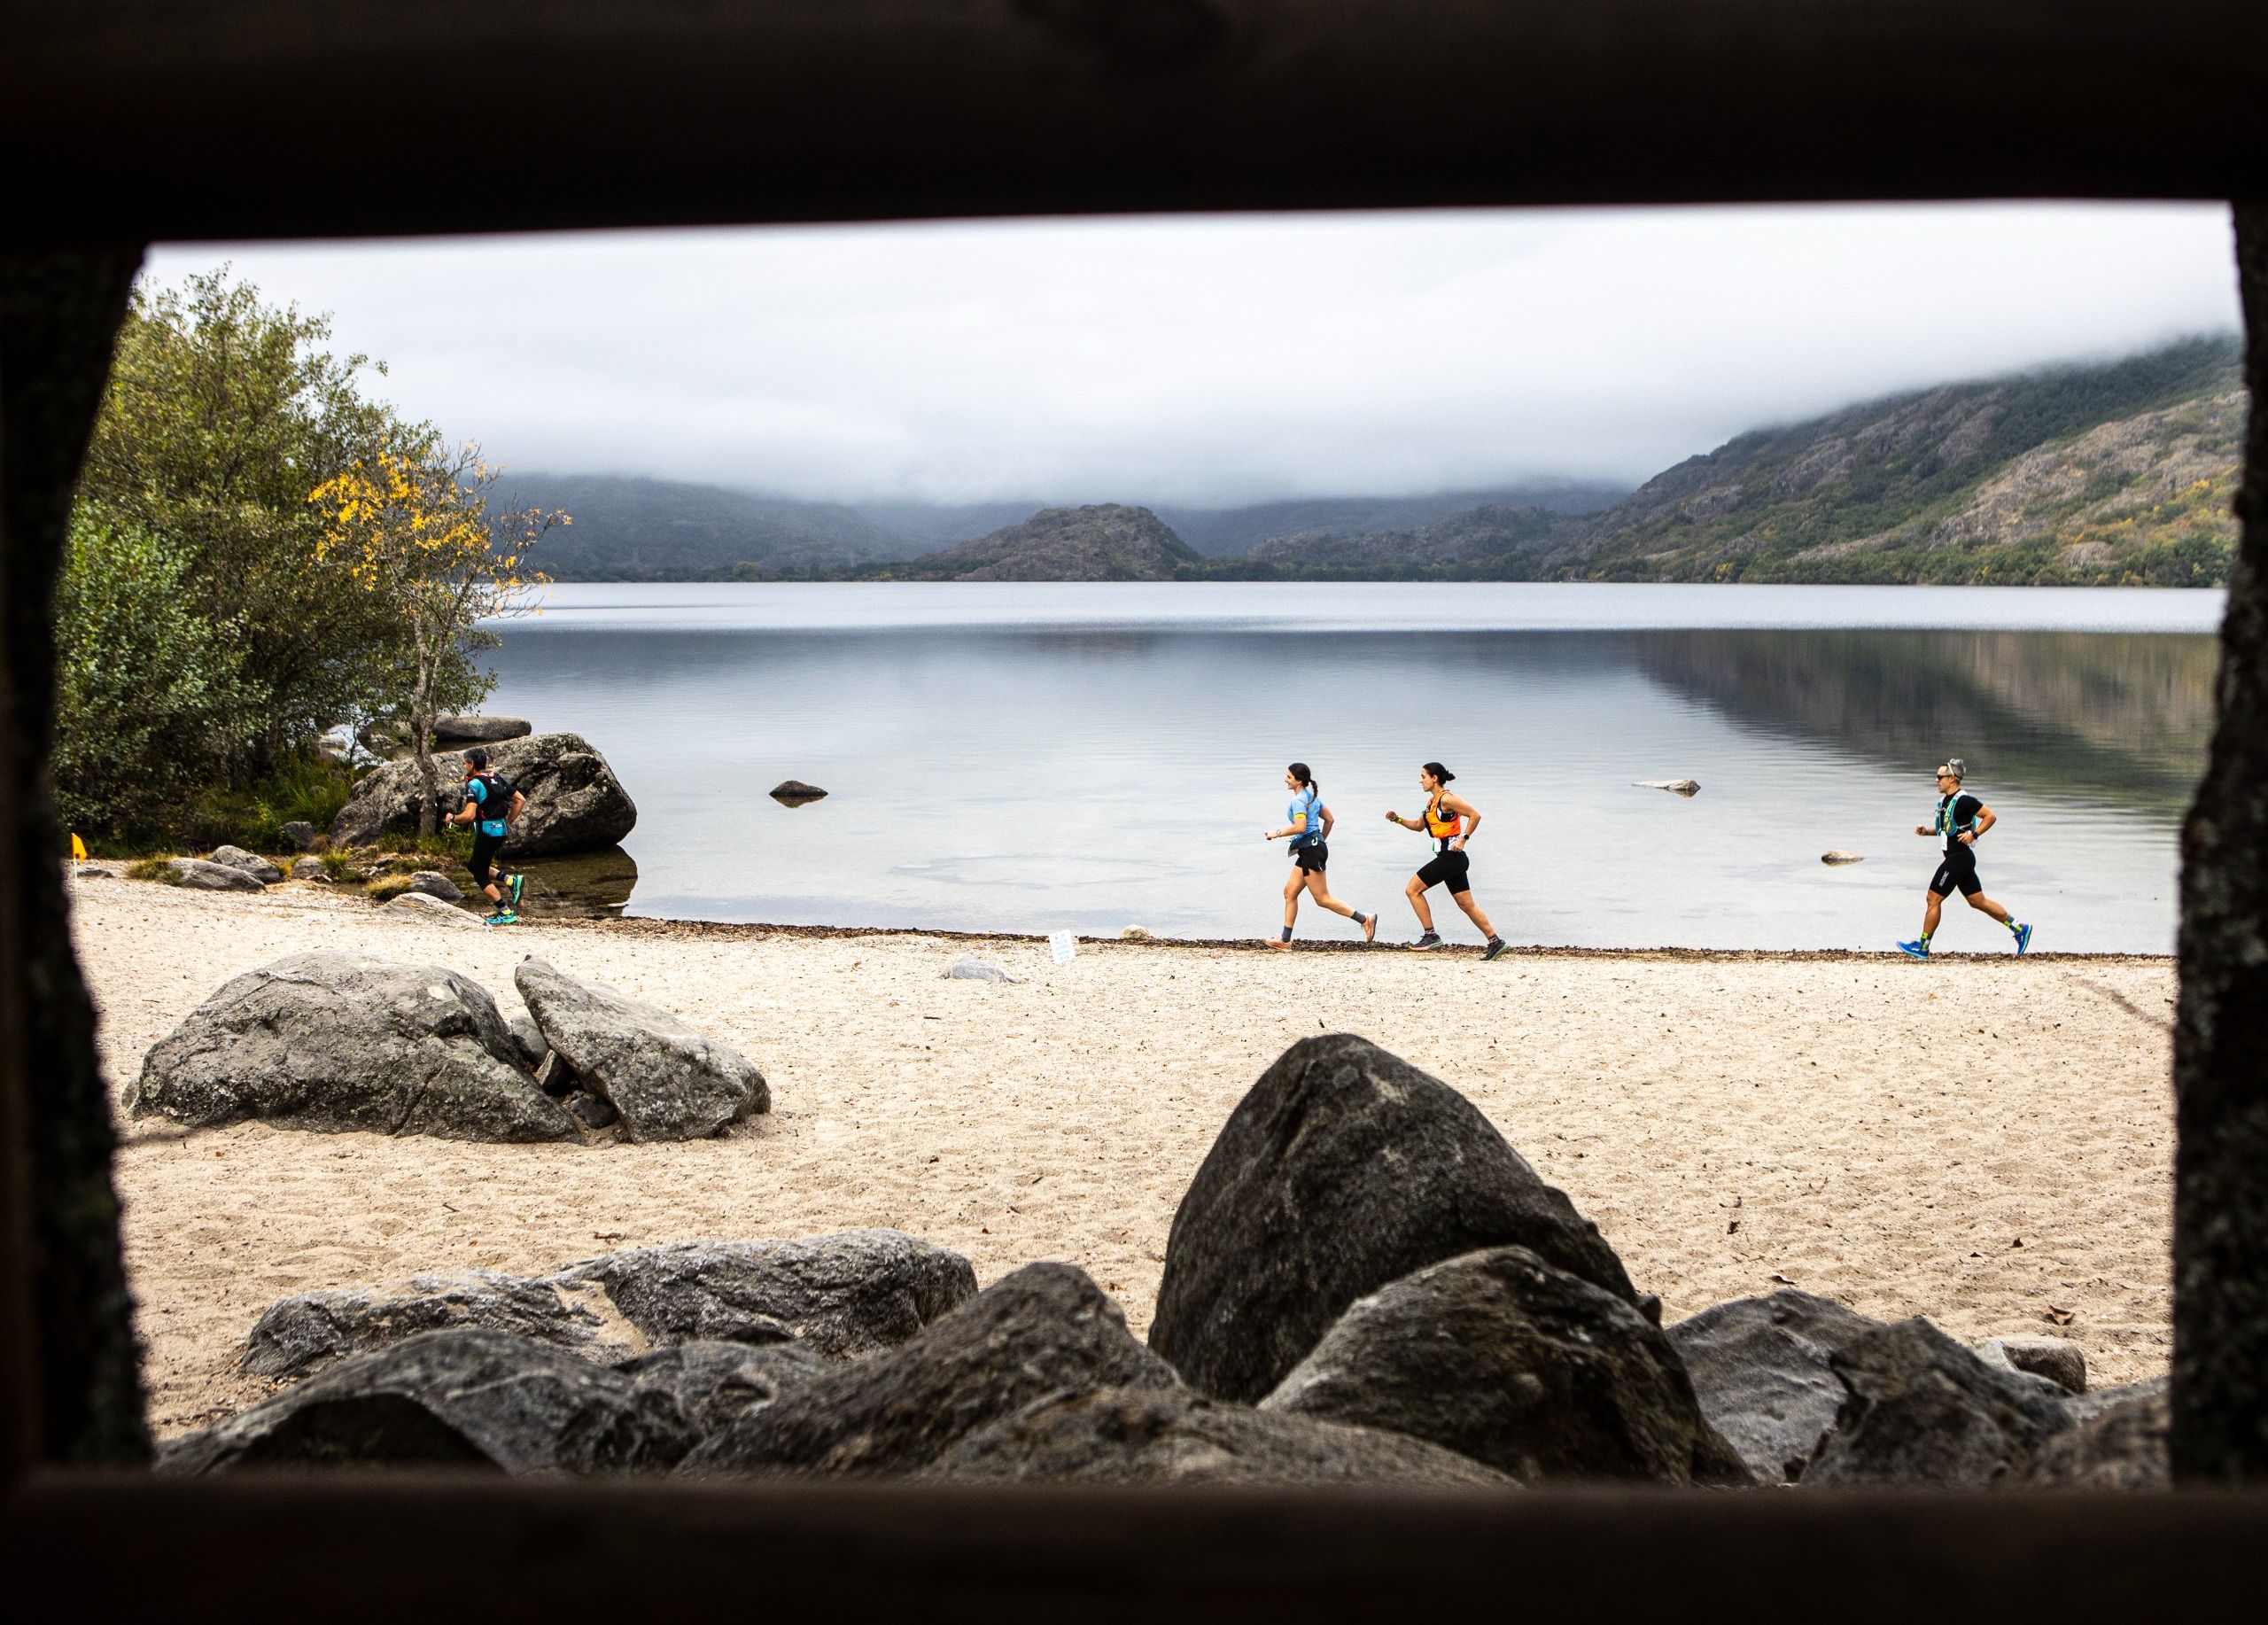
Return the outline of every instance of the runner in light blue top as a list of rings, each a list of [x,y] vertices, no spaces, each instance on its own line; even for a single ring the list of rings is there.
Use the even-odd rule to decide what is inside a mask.
[[[1265,839],[1290,838],[1293,867],[1284,888],[1284,920],[1280,938],[1270,945],[1282,950],[1290,947],[1301,896],[1304,890],[1324,908],[1351,919],[1363,929],[1366,943],[1375,938],[1376,917],[1357,911],[1330,895],[1324,875],[1328,856],[1326,838],[1334,822],[1330,809],[1321,802],[1319,790],[1306,763],[1294,762],[1287,768],[1285,783],[1293,795],[1287,809],[1287,827],[1265,832]]]

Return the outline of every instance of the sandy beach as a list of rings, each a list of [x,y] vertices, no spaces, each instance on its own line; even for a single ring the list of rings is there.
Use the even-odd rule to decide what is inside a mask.
[[[267,1391],[236,1368],[246,1330],[269,1302],[297,1290],[378,1285],[468,1267],[536,1271],[621,1246],[699,1238],[758,1239],[890,1225],[966,1253],[983,1282],[1037,1258],[1080,1263],[1146,1328],[1175,1205],[1228,1111],[1288,1043],[1322,1030],[1359,1032],[1464,1090],[1602,1229],[1670,1318],[1790,1282],[1886,1318],[1924,1313],[1959,1336],[2059,1332],[2082,1343],[2098,1386],[2161,1372],[2168,1356],[2172,964],[2162,958],[2013,958],[1982,929],[1955,937],[1990,951],[1918,966],[1888,956],[1522,952],[1486,966],[1472,953],[1269,952],[1255,947],[1097,943],[1059,968],[1039,943],[603,921],[477,931],[401,919],[309,884],[239,898],[106,878],[80,884],[74,934],[100,1011],[104,1061],[114,1091],[136,1075],[147,1047],[229,976],[297,950],[344,947],[462,970],[518,1015],[510,968],[526,953],[664,1006],[757,1061],[770,1080],[775,1108],[718,1140],[654,1146],[507,1147],[239,1126],[184,1135],[153,1118],[128,1124],[118,1170],[155,1426],[164,1434],[197,1425]],[[941,979],[952,960],[974,950],[1022,978],[1015,986]]]

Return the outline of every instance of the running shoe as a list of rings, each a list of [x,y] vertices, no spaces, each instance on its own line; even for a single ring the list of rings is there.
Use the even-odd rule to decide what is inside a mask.
[[[1430,950],[1441,945],[1441,940],[1436,932],[1429,930],[1425,932],[1411,945],[1414,950]]]
[[[502,926],[518,923],[517,914],[508,907],[501,909],[484,919],[483,923],[491,926]]]
[[[2026,952],[2032,933],[2032,927],[2028,923],[2019,923],[2015,929],[2016,952],[2020,957]]]
[[[1918,960],[1927,960],[1930,956],[1928,946],[1917,938],[1912,941],[1900,941],[1897,945],[1901,952],[1912,958]]]
[[[522,898],[526,879],[524,874],[516,873],[507,877],[506,885],[510,908],[515,912]]]
[[[1484,962],[1492,960],[1505,952],[1507,945],[1501,937],[1492,937],[1486,945],[1482,958]]]

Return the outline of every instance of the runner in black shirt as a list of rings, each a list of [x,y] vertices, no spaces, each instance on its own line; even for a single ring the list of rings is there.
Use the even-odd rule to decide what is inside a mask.
[[[1974,843],[1997,823],[1996,816],[1978,797],[1961,789],[1964,764],[1955,758],[1937,769],[1938,800],[1933,825],[1915,827],[1915,835],[1943,836],[1943,857],[1928,889],[1922,931],[1917,940],[1899,942],[1899,948],[1912,958],[1927,960],[1945,899],[1958,889],[1971,906],[2002,924],[2012,933],[2018,955],[2027,951],[2033,928],[2016,921],[2006,908],[1983,894],[1974,853]]]

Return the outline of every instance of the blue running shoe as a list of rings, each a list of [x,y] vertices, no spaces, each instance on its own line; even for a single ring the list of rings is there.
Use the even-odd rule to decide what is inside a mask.
[[[1919,939],[1910,941],[1900,941],[1897,945],[1899,950],[1911,958],[1926,960],[1929,957],[1929,950],[1926,945]]]
[[[523,898],[526,877],[523,873],[516,873],[508,876],[505,883],[509,908],[515,914]]]
[[[2014,932],[2016,953],[2021,956],[2026,952],[2032,933],[2032,927],[2028,923],[2018,923]]]
[[[490,926],[504,926],[518,923],[518,915],[509,908],[503,908],[484,918],[482,923]]]

